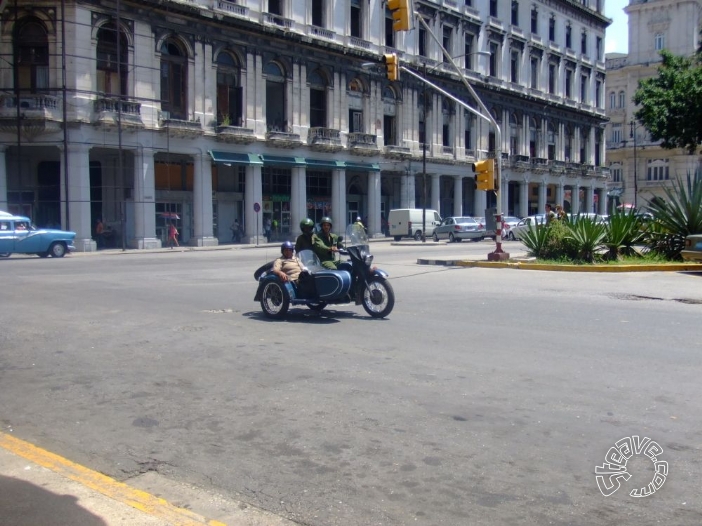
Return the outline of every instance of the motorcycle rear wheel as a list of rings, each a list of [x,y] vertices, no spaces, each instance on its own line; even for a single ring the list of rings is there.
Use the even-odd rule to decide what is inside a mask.
[[[290,300],[287,291],[281,283],[272,281],[266,284],[263,290],[260,302],[262,310],[267,317],[275,319],[282,319],[286,314],[290,305]]]
[[[395,300],[394,291],[390,283],[385,278],[377,277],[373,277],[369,282],[363,293],[363,306],[366,312],[371,316],[377,318],[383,318],[389,315],[393,308]]]

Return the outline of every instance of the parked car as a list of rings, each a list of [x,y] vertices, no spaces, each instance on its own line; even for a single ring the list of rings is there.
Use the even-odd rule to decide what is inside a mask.
[[[502,238],[504,239],[515,240],[514,236],[511,231],[512,228],[518,225],[521,220],[520,218],[513,216],[503,216],[503,233]]]
[[[468,239],[476,241],[482,240],[485,236],[485,228],[472,217],[448,217],[443,219],[439,226],[436,227],[433,234],[433,239],[438,242],[441,239],[447,239],[451,242],[459,242],[464,239]]]
[[[681,251],[681,255],[684,260],[698,262],[702,263],[702,234],[694,234],[686,237],[685,244],[685,248]]]
[[[545,214],[536,214],[538,215],[529,216],[523,219],[515,226],[510,229],[510,239],[521,240],[523,235],[528,229],[533,227],[537,225],[541,225],[545,224]]]
[[[493,239],[494,240],[496,235],[494,229],[490,229],[490,230],[487,229],[487,225],[485,217],[477,216],[472,219],[475,219],[481,226],[481,228],[485,229],[485,236],[483,237],[488,237]]]
[[[41,257],[62,257],[68,252],[75,250],[74,242],[76,234],[72,232],[52,229],[38,229],[32,225],[31,221],[28,217],[17,216],[4,212],[0,214],[0,256],[6,257],[14,253],[35,254]]]

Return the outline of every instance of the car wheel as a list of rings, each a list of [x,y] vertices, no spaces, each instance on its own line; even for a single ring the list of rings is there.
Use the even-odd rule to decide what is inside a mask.
[[[508,234],[508,240],[514,241],[515,240],[515,236],[514,236],[513,232],[510,231]]]
[[[477,237],[472,239],[473,242],[478,242],[482,241],[483,238],[481,237]]]
[[[401,236],[394,236],[394,241],[399,242],[401,240]]]
[[[456,242],[456,239],[453,233],[449,233],[449,242],[454,243],[452,242]]]
[[[390,314],[394,306],[395,298],[393,289],[390,283],[384,278],[374,277],[368,284],[363,293],[363,306],[366,312],[371,316],[375,318],[383,318]]]
[[[440,241],[439,240],[439,238],[436,232],[434,232],[433,235],[433,240],[436,242]]]
[[[59,242],[55,242],[50,246],[49,252],[51,256],[56,258],[60,258],[64,256],[66,252],[66,247],[63,243]]]
[[[282,283],[275,281],[271,281],[264,286],[260,302],[262,310],[267,317],[275,319],[282,319],[286,314],[290,305],[290,299],[287,291]]]
[[[414,239],[417,241],[420,241],[422,238],[422,232],[419,230],[417,230],[414,235]]]

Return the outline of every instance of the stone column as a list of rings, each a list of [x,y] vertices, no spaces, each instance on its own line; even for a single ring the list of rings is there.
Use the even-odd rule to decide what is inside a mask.
[[[6,146],[0,144],[0,210],[6,211],[8,210],[7,193],[7,177],[6,154]]]
[[[547,203],[547,184],[543,180],[538,183],[538,213],[544,213],[545,208],[545,204]]]
[[[440,204],[441,200],[440,191],[440,174],[431,174],[431,208],[441,213],[440,210]]]
[[[290,204],[291,220],[291,233],[299,234],[299,225],[302,220],[308,217],[307,213],[306,198],[306,170],[304,166],[294,166],[291,171],[291,200]]]
[[[161,240],[156,237],[155,201],[154,150],[150,148],[139,148],[134,154],[134,238],[128,241],[131,248],[144,249],[161,248]]]
[[[194,167],[193,203],[194,235],[189,244],[193,246],[214,246],[218,245],[218,239],[213,236],[213,232],[212,181],[211,164],[209,161],[209,157],[205,152],[193,155]]]
[[[579,182],[575,182],[571,187],[571,215],[576,215],[580,212],[579,186]]]
[[[556,199],[555,204],[558,205],[563,205],[564,197],[564,187],[563,178],[560,178],[556,186]]]
[[[380,172],[376,171],[368,172],[368,225],[366,225],[369,237],[383,237],[381,225],[381,183]]]
[[[263,234],[262,213],[260,210],[257,214],[254,210],[255,203],[262,207],[262,165],[258,164],[250,164],[246,166],[245,181],[245,204],[244,222],[245,236],[248,243],[257,244],[265,241]],[[292,227],[297,225],[290,225]]]
[[[67,200],[68,230],[76,232],[75,245],[77,251],[84,252],[96,251],[97,247],[96,242],[92,240],[89,157],[90,146],[83,144],[75,144],[68,145],[68,167],[64,162],[64,156],[61,154],[61,179],[67,182]]]
[[[454,190],[453,213],[456,216],[463,216],[463,176],[457,175],[454,178]]]
[[[336,169],[332,171],[332,217],[335,233],[343,233],[347,224],[346,193],[346,173],[344,169]]]
[[[585,199],[585,212],[590,213],[595,212],[594,207],[594,186],[590,186],[586,188]]]
[[[473,215],[479,217],[484,215],[487,201],[486,196],[486,192],[477,190],[474,193],[474,206]]]
[[[411,173],[406,173],[401,176],[401,185],[400,208],[415,208],[415,189],[414,182],[415,174]]]
[[[519,190],[520,194],[519,199],[520,204],[519,217],[527,217],[529,214],[529,181],[530,180],[526,179],[519,183]]]

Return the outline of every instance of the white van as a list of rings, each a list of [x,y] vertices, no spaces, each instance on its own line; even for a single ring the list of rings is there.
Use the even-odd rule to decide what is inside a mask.
[[[396,242],[403,237],[412,237],[417,240],[420,240],[422,236],[423,218],[424,209],[400,209],[390,210],[388,218],[389,232]],[[426,230],[425,235],[427,238],[433,235],[434,229],[440,224],[442,219],[436,210],[426,209]]]

